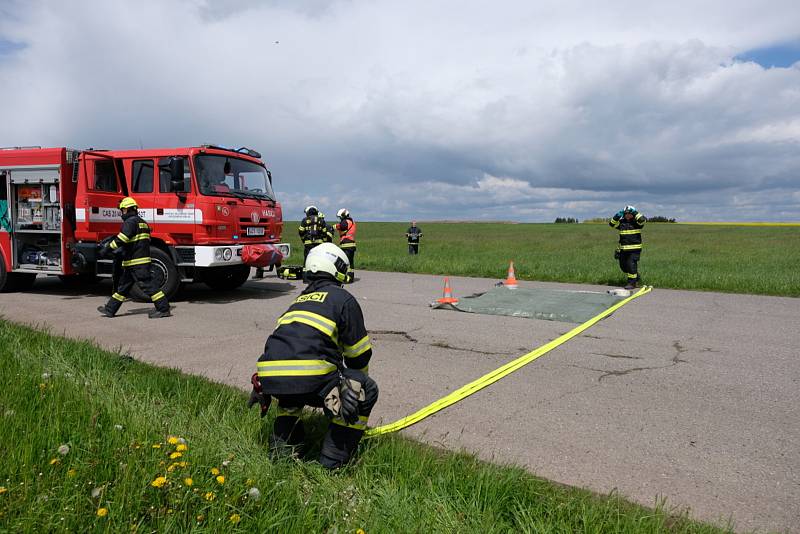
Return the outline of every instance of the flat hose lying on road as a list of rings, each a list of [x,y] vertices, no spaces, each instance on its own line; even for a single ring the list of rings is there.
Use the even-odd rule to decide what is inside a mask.
[[[652,291],[652,286],[644,286],[639,291],[627,298],[615,304],[597,315],[557,338],[461,387],[457,390],[419,410],[397,421],[377,427],[369,429],[365,432],[365,437],[372,437],[401,430],[418,422],[494,383],[531,362],[578,335],[631,301]]]

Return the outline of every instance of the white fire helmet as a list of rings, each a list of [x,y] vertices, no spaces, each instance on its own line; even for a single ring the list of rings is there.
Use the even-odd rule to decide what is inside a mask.
[[[350,215],[349,211],[347,209],[343,208],[342,207],[339,211],[338,209],[337,215],[340,219],[349,217]]]
[[[313,205],[308,205],[304,210],[304,212],[307,216],[313,209],[313,211],[318,213],[318,211],[317,207]]]
[[[341,283],[346,283],[348,279],[349,260],[343,251],[337,246],[331,243],[323,243],[316,246],[309,252],[304,265],[304,271],[312,273],[328,273]]]

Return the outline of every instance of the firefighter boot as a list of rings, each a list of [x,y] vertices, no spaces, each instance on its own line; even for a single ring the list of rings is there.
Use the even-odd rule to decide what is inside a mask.
[[[302,456],[304,447],[305,433],[303,422],[296,416],[289,416],[281,415],[276,417],[273,428],[273,432],[269,438],[269,456],[274,459],[285,458],[292,458]]]
[[[364,430],[355,429],[339,425],[332,422],[325,436],[320,454],[319,462],[324,467],[331,470],[337,469],[343,466],[349,462],[357,450],[358,444],[363,436]]]
[[[151,319],[162,318],[170,317],[172,315],[168,307],[166,310],[157,309],[153,310],[148,313],[148,317]]]
[[[117,312],[121,306],[124,300],[123,296],[115,292],[110,300],[103,306],[99,306],[97,309],[103,316],[111,318],[115,317]]]
[[[105,317],[111,318],[115,317],[115,313],[109,310],[105,307],[107,306],[103,305],[97,307],[97,310]]]
[[[171,316],[170,307],[165,297],[162,297],[154,302],[156,309],[148,313],[148,317],[152,319],[157,318],[163,318]]]

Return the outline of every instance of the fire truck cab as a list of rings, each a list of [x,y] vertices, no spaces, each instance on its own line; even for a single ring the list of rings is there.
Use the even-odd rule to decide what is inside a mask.
[[[24,148],[0,149],[0,291],[24,290],[30,288],[38,274],[57,275],[67,282],[113,276],[113,260],[97,257],[98,244],[118,233],[122,222],[118,204],[123,197],[131,196],[138,202],[140,216],[151,226],[151,253],[153,274],[169,298],[185,283],[202,281],[214,289],[233,289],[248,280],[251,266],[241,256],[246,247],[267,249],[269,260],[263,266],[271,270],[290,254],[290,246],[280,242],[283,227],[281,207],[274,194],[271,174],[256,151],[245,148],[235,150],[211,145],[197,147],[131,150],[74,150],[66,148]]]

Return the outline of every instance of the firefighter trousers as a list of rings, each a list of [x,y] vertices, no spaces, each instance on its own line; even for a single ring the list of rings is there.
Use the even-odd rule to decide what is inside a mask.
[[[349,266],[348,273],[352,275],[354,272],[355,267],[355,263],[356,247],[354,246],[350,247],[342,246],[341,248],[347,257],[349,262]]]
[[[366,428],[368,418],[378,398],[378,388],[376,382],[361,371],[346,369],[341,370],[343,377],[360,382],[366,398],[359,402],[359,420],[353,424],[349,424],[339,417],[333,417],[325,410],[330,420],[320,451],[319,461],[325,468],[334,469],[340,467],[348,462],[354,454]],[[300,447],[304,444],[305,434],[303,422],[299,418],[304,406],[323,408],[323,399],[331,389],[338,386],[339,376],[334,376],[331,381],[317,391],[304,394],[292,394],[272,395],[278,401],[277,414],[274,423],[271,445],[275,447],[287,446]]]
[[[622,271],[626,274],[628,282],[639,282],[640,279],[638,273],[638,264],[640,257],[641,250],[632,250],[628,251],[620,251],[619,264]]]
[[[142,290],[151,300],[158,311],[169,311],[169,305],[166,296],[158,287],[152,276],[150,263],[131,267],[123,267],[116,289],[106,305],[106,309],[113,314],[117,312],[126,298],[130,293],[133,288],[134,284],[138,284]]]
[[[419,243],[415,243],[409,242],[408,245],[408,250],[409,254],[411,254],[415,255],[419,253]]]

